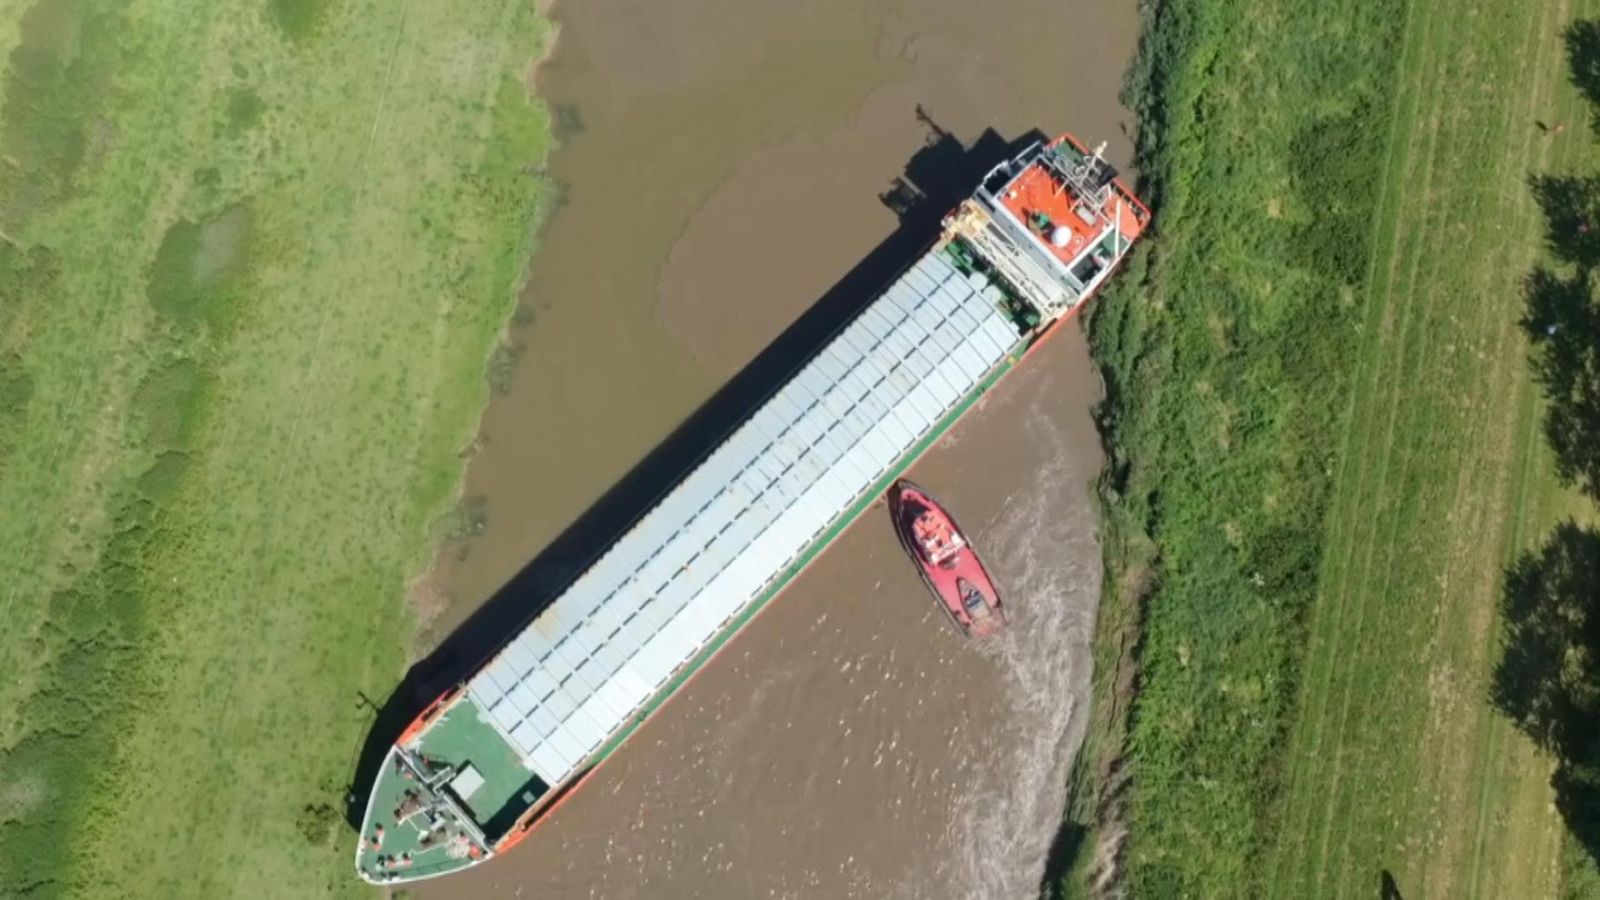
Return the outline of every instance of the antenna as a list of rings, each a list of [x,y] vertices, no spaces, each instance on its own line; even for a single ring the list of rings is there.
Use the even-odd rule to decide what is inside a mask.
[[[1045,157],[1045,163],[1059,174],[1063,186],[1069,187],[1094,217],[1104,216],[1113,192],[1111,186],[1116,174],[1114,168],[1103,158],[1106,144],[1103,140],[1090,155],[1081,155],[1075,153],[1058,151]]]

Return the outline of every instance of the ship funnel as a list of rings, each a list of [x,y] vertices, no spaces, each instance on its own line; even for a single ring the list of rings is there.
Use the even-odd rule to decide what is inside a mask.
[[[1058,226],[1052,230],[1050,238],[1052,245],[1057,248],[1064,248],[1070,243],[1072,235],[1071,229],[1066,226]]]

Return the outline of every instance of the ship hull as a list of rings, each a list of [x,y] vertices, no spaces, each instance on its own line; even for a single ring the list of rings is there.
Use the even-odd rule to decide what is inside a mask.
[[[910,481],[902,479],[894,484],[889,493],[889,509],[896,534],[922,580],[952,625],[967,638],[987,638],[1004,630],[1007,620],[1004,606],[993,580],[971,543],[950,513],[924,490]],[[949,548],[943,551],[932,545],[936,542]]]
[[[904,475],[918,458],[956,426],[975,406],[1009,374],[1052,337],[1092,299],[1091,295],[1056,319],[1043,324],[1015,355],[1008,357],[972,390],[921,443],[915,446],[861,498],[836,527],[824,534],[811,550],[794,563],[768,592],[759,598],[686,667],[685,671],[649,702],[647,708],[587,761],[580,775],[553,788],[551,801],[530,809],[525,826],[503,839],[485,859],[510,850],[544,824],[588,783],[608,759],[642,726],[651,720],[719,654],[722,648],[750,623],[841,536]],[[396,885],[449,873],[419,874],[395,871],[392,878],[380,883]],[[452,688],[440,701],[446,701],[460,690]]]
[[[892,487],[916,460],[950,431],[991,390],[1088,303],[1132,243],[1131,236],[1099,276],[1071,301],[1044,308],[1043,320],[1014,318],[1013,345],[988,360],[988,370],[975,370],[967,388],[908,446],[881,469],[881,474],[844,505],[832,522],[813,536],[782,568],[652,692],[586,754],[562,777],[546,777],[532,793],[505,781],[509,774],[488,772],[490,787],[501,786],[507,816],[475,816],[459,795],[450,795],[448,805],[465,831],[473,833],[475,855],[446,865],[375,869],[367,844],[373,822],[384,820],[395,785],[385,788],[380,778],[369,804],[356,864],[364,879],[375,883],[396,884],[443,874],[480,863],[519,844],[578,793],[617,749],[679,693],[737,635]],[[439,735],[471,729],[484,718],[472,686],[490,665],[484,667],[430,706],[396,743],[390,759],[408,763],[417,777],[432,779],[431,747],[449,748],[449,741]],[[946,234],[911,265],[918,268],[931,255],[949,253],[952,260],[960,256],[954,243],[972,238],[948,219]],[[981,577],[996,599],[997,621],[1004,619],[986,570]],[[454,774],[464,766],[446,758]],[[971,279],[978,275],[962,267]]]

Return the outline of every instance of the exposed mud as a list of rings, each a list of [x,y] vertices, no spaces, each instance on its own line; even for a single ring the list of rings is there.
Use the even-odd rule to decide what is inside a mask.
[[[1113,160],[1128,156],[1115,94],[1137,30],[1132,2],[784,2],[780,0],[588,0],[557,5],[562,41],[538,75],[565,139],[550,165],[565,194],[542,239],[515,339],[521,360],[507,392],[491,402],[468,478],[468,497],[486,497],[483,530],[440,561],[436,576],[451,601],[437,619],[440,634],[463,620],[896,227],[878,196],[928,137],[917,105],[963,140],[991,127],[1009,139],[1034,128],[1108,140]],[[1101,463],[1090,411],[1095,385],[1078,327],[1071,325],[980,404],[912,473],[973,531],[1012,608],[1012,631],[990,647],[964,643],[943,620],[899,549],[882,508],[869,513],[600,770],[587,788],[511,855],[462,875],[418,886],[420,896],[635,897],[1013,897],[1035,893],[1064,800],[1065,777],[1083,733],[1100,565],[1091,482]]]

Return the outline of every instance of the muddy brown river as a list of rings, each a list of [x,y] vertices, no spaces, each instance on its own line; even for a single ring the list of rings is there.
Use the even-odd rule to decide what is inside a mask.
[[[1070,129],[1124,162],[1129,153],[1116,93],[1137,33],[1132,0],[942,0],[795,2],[791,0],[564,0],[554,10],[562,35],[538,86],[557,114],[562,144],[549,163],[563,200],[545,227],[513,336],[519,365],[487,409],[465,492],[484,513],[482,533],[448,547],[435,570],[440,600],[418,642],[424,650],[468,617],[897,228],[897,217],[878,198],[930,137],[918,107],[956,139]],[[911,471],[973,531],[1013,612],[1010,633],[988,646],[964,643],[941,617],[895,540],[881,507],[863,517],[514,853],[464,874],[416,886],[420,897],[1022,897],[1036,894],[1065,798],[1065,777],[1082,738],[1101,565],[1091,485],[1102,462],[1089,411],[1097,388],[1079,329],[1072,323],[993,392]]]

